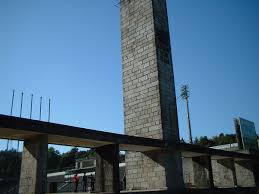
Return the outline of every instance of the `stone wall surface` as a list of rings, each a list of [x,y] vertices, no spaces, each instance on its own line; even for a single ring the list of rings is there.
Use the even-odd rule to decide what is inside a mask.
[[[212,164],[214,183],[215,187],[222,188],[234,188],[236,184],[236,180],[234,163],[233,159],[221,159],[219,160],[212,160]]]
[[[194,186],[194,182],[193,167],[193,163],[192,158],[188,158],[186,157],[182,159],[182,163],[183,171],[184,182],[186,186],[186,187],[190,187]]]
[[[166,3],[166,0],[121,0],[121,7],[122,58],[123,68],[123,81],[125,132],[128,135],[147,137],[158,139],[163,139],[169,142],[179,142],[179,134],[174,82],[170,42]],[[164,153],[138,153],[128,152],[126,158],[126,167],[127,189],[153,189],[177,187],[182,189],[183,185],[182,166],[180,154]]]
[[[199,157],[194,157],[192,158],[193,166],[194,181],[194,185],[198,188],[214,188],[213,177],[212,169],[211,160],[210,156],[197,156]]]
[[[111,192],[118,193],[120,189],[119,168],[119,149],[118,145],[114,144],[111,145],[108,145],[96,148],[96,168],[95,181],[96,179],[95,186],[95,191],[98,192]]]
[[[255,187],[256,185],[254,173],[253,163],[251,161],[247,160],[238,160],[240,161],[235,161],[235,167],[237,182],[237,186],[244,187]]]

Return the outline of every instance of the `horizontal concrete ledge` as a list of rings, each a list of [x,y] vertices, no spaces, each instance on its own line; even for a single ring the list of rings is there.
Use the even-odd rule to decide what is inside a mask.
[[[125,194],[143,194],[141,193],[145,194],[162,193],[167,192],[166,190],[156,189],[152,190],[140,190],[124,191],[120,191],[120,193]],[[85,194],[89,193],[88,194],[92,193],[97,194],[113,194],[115,193],[102,192],[98,193],[92,192],[76,192],[78,193],[71,192],[68,192],[64,193],[58,193],[61,194]],[[45,193],[48,194],[56,194],[54,193]]]
[[[60,194],[90,194],[90,192],[64,192],[66,193],[57,193]],[[103,192],[102,193],[98,193],[99,194],[115,194],[113,193],[109,193],[105,192],[107,193]],[[44,193],[47,194],[57,194],[55,193]],[[97,193],[91,192],[93,194],[97,194]]]
[[[147,194],[164,193],[168,192],[166,190],[156,189],[154,190],[140,190],[124,191],[120,191],[121,194]],[[76,192],[78,193],[71,192],[67,192],[65,193],[58,193],[61,194],[86,194],[91,192]],[[114,194],[116,193],[111,193],[105,192],[97,193],[93,192],[91,193],[98,194]],[[54,193],[45,193],[48,194],[56,194]]]
[[[52,144],[73,146],[94,148],[111,144],[119,144],[119,150],[144,152],[151,151],[158,151],[181,152],[184,157],[193,157],[205,155],[210,155],[212,159],[235,158],[236,160],[241,159],[246,159],[259,160],[259,153],[242,153],[220,150],[194,145],[184,143],[166,142],[162,140],[118,134],[71,126],[40,121],[33,120],[3,115],[0,114],[0,138],[22,140],[33,138],[43,134],[48,134],[48,143]]]
[[[222,188],[206,189],[189,189],[184,193],[183,194],[214,194],[258,194],[258,188],[254,188],[255,187],[251,188]]]
[[[183,143],[176,145],[176,149],[182,152],[183,154],[183,156],[188,157],[188,156],[193,157],[197,156],[208,155],[212,156],[212,159],[219,159],[230,158],[234,158],[238,160],[241,159],[245,159],[249,160],[250,159],[255,160],[259,159],[258,155],[254,153],[252,154],[248,153],[244,153],[229,151],[214,149],[197,145],[194,145]],[[174,150],[175,149],[175,145],[172,145],[172,148],[170,149]]]
[[[223,188],[225,189],[218,188],[220,189],[187,189],[186,191],[180,192],[172,192],[175,194],[257,194],[259,193],[259,189],[257,188]],[[165,190],[141,190],[143,191],[137,190],[133,190],[135,191],[122,191],[119,193],[128,194],[171,194],[173,193]],[[90,192],[78,192],[76,193],[58,193],[61,194],[85,194]],[[113,194],[111,193],[98,193],[101,194]],[[48,194],[55,194],[53,193],[45,193]]]
[[[66,192],[64,193],[57,193],[60,194],[88,194],[92,193],[93,194],[97,194],[97,193],[93,192]],[[113,194],[115,193],[102,192],[100,193],[98,193],[99,194]],[[44,193],[47,194],[57,194],[55,193]]]
[[[120,144],[120,150],[139,151],[144,151],[157,150],[165,147],[164,141],[156,139],[145,138],[112,133],[89,129],[65,125],[46,122],[15,117],[3,115],[0,114],[0,138],[23,140],[39,135],[44,134],[48,134],[48,142],[52,144],[65,145],[77,146],[86,147],[97,147],[110,144]]]

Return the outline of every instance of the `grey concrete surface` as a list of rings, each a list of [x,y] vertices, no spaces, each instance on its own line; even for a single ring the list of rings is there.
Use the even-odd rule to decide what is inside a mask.
[[[252,161],[248,160],[237,160],[239,161],[235,161],[235,169],[237,182],[237,186],[242,187],[255,187],[256,185],[254,171],[254,163]]]
[[[44,194],[46,191],[47,168],[46,170],[47,162],[48,142],[46,134],[41,136],[37,136],[33,138],[29,139],[24,142],[24,146],[22,156],[21,172],[20,177],[19,190],[19,194]]]
[[[212,160],[212,164],[214,183],[215,187],[224,188],[233,188],[237,186],[236,176],[235,171],[234,160],[230,158],[230,159]]]

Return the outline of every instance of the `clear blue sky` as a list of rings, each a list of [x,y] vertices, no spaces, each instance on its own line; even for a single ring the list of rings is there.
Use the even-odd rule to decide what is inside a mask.
[[[120,27],[119,8],[115,7],[117,0],[21,0],[0,0],[0,65],[1,69],[0,84],[0,114],[9,114],[11,101],[12,89],[16,90],[14,109],[14,115],[19,116],[20,92],[25,91],[23,117],[29,118],[30,94],[34,93],[33,118],[38,120],[39,110],[39,97],[43,95],[43,119],[47,120],[47,98],[52,98],[52,122],[65,124],[119,133],[123,133],[122,70],[120,44]],[[221,133],[234,133],[233,118],[239,116],[255,121],[259,133],[259,36],[259,0],[168,0],[168,8],[177,95],[179,94],[181,84],[189,83],[191,91],[190,103],[193,137],[203,135],[212,136]],[[185,104],[178,98],[178,107],[180,130],[181,137],[187,139]],[[6,142],[2,141],[0,148],[4,148]]]

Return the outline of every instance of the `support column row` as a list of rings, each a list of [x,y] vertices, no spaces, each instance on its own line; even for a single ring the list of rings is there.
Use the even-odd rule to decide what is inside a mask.
[[[220,188],[248,187],[254,187],[256,186],[254,165],[251,160],[234,160],[233,158],[215,159],[211,160],[211,156],[201,156],[197,157],[192,157],[191,160],[187,158],[185,160],[184,166],[193,172],[188,174],[192,176],[187,178],[186,177],[186,181],[193,186],[197,188],[211,188],[215,187]]]

